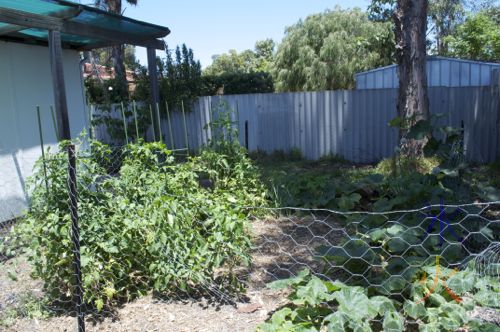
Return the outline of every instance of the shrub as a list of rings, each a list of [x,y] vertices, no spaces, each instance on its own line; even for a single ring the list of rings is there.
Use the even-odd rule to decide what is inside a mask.
[[[428,174],[432,173],[433,169],[439,166],[441,162],[437,157],[407,158],[409,157],[393,157],[384,159],[378,163],[375,169],[376,172],[385,175],[407,175],[411,174],[415,170],[422,174]]]
[[[118,173],[111,177],[100,161],[109,159],[111,150],[95,141],[91,146],[92,155],[86,156],[85,150],[79,150],[77,158],[78,204],[81,244],[81,261],[85,303],[100,310],[150,291],[166,294],[173,292],[202,293],[208,284],[224,285],[224,289],[235,290],[240,286],[231,275],[232,267],[249,262],[250,239],[248,234],[247,215],[251,212],[238,207],[263,205],[265,193],[258,181],[256,170],[244,153],[225,154],[209,149],[183,163],[176,164],[170,151],[161,143],[142,143],[129,145],[124,148],[123,161]],[[34,267],[34,275],[42,279],[48,296],[53,300],[69,300],[74,284],[72,246],[70,238],[71,219],[68,206],[67,177],[67,157],[62,147],[61,152],[47,153],[46,159],[49,187],[47,191],[44,185],[42,163],[38,160],[30,183],[32,192],[32,209],[13,232],[21,235],[30,249],[27,254]],[[200,174],[207,174],[214,185],[211,189],[199,186]]]

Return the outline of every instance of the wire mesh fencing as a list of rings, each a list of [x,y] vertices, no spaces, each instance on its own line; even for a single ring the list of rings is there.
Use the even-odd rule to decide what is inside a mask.
[[[65,326],[75,327],[79,316],[81,330],[84,313],[88,330],[115,329],[145,330],[161,327],[171,331],[184,324],[187,330],[213,323],[207,330],[252,330],[286,308],[298,313],[290,322],[326,326],[332,321],[349,329],[348,322],[332,314],[363,306],[363,297],[386,304],[367,309],[366,319],[369,329],[385,330],[386,315],[378,310],[393,311],[404,317],[403,328],[408,330],[423,322],[422,317],[408,315],[409,310],[427,301],[470,302],[474,308],[469,315],[498,325],[498,315],[493,313],[500,307],[498,292],[500,219],[500,202],[454,205],[447,202],[412,210],[380,212],[348,212],[290,207],[278,208],[249,204],[230,190],[218,191],[217,186],[229,186],[227,178],[212,179],[204,168],[196,168],[199,160],[178,162],[170,151],[158,144],[149,150],[140,145],[117,149],[94,142],[89,149],[76,150],[74,164],[67,149],[46,156],[44,164],[36,164],[31,192],[31,209],[23,218],[5,223],[0,227],[0,322],[12,330],[29,329],[56,330]],[[224,307],[213,317],[180,319],[178,313],[194,302],[210,308],[210,303]],[[231,312],[231,324],[221,327],[216,322],[228,307],[238,307]],[[157,317],[151,322],[145,315]],[[140,303],[131,307],[127,303]]]

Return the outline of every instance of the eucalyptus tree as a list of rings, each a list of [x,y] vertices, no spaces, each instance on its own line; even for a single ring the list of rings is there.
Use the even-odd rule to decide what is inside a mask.
[[[428,0],[397,0],[396,9],[393,16],[395,26],[397,71],[398,73],[399,84],[397,106],[398,115],[400,119],[405,119],[409,128],[422,120],[428,120],[430,116],[429,111],[429,103],[427,87],[426,64],[426,42],[427,20]],[[407,141],[401,141],[401,148],[403,155],[414,157],[418,157],[423,155],[423,151],[426,141],[426,136],[417,139],[412,137]],[[400,137],[407,132],[403,128],[400,133]]]

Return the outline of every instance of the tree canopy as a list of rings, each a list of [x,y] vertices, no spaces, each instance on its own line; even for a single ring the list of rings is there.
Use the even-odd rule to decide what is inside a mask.
[[[233,49],[226,53],[213,56],[213,63],[204,70],[202,74],[209,76],[216,76],[230,74],[243,74],[267,72],[269,71],[269,64],[272,60],[275,46],[275,42],[271,39],[267,39],[256,42],[254,50],[246,50],[240,53]]]
[[[500,61],[500,11],[498,8],[480,12],[466,19],[464,23],[457,27],[456,33],[452,36],[448,36],[446,40],[449,45],[449,54],[453,56],[464,58],[487,61]]]
[[[390,23],[374,22],[369,20],[367,13],[363,12],[359,9],[341,10],[338,6],[335,10],[309,16],[304,20],[286,29],[284,39],[278,47],[272,69],[276,89],[282,91],[320,90],[331,89],[345,89],[354,87],[354,73],[381,66],[393,63],[394,43],[394,38]]]

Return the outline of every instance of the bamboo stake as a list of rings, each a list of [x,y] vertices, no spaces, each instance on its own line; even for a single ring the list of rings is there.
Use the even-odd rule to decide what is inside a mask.
[[[137,116],[136,107],[136,103],[134,99],[133,103],[133,107],[134,117],[136,133],[136,142],[139,138],[139,130]]]
[[[170,114],[168,106],[168,102],[166,100],[165,102],[166,106],[167,116],[169,131],[170,141],[172,146],[172,150],[174,150],[175,149],[175,145],[173,135],[171,123]]]
[[[128,138],[128,133],[126,121],[124,109],[124,105],[122,101],[121,104],[121,110],[123,122],[125,133],[126,143],[127,145],[129,141]]]
[[[149,105],[150,115],[152,123],[152,128],[153,140],[156,141],[156,139],[154,120],[153,116],[152,107],[153,106]]]
[[[181,104],[183,116],[184,127],[185,135],[185,140],[187,152],[188,157],[190,153],[189,150],[188,134],[186,121],[184,105],[183,101],[181,101]]]
[[[158,126],[160,138],[160,142],[163,142],[163,136],[161,127],[161,123],[159,109],[159,103],[156,103],[156,109],[158,124],[159,128]]]
[[[41,120],[40,111],[40,106],[37,105],[36,107],[38,123],[40,143],[42,152],[42,161],[44,174],[45,180],[45,184],[47,192],[48,194],[49,190],[48,181],[46,163],[44,148],[43,136]]]

